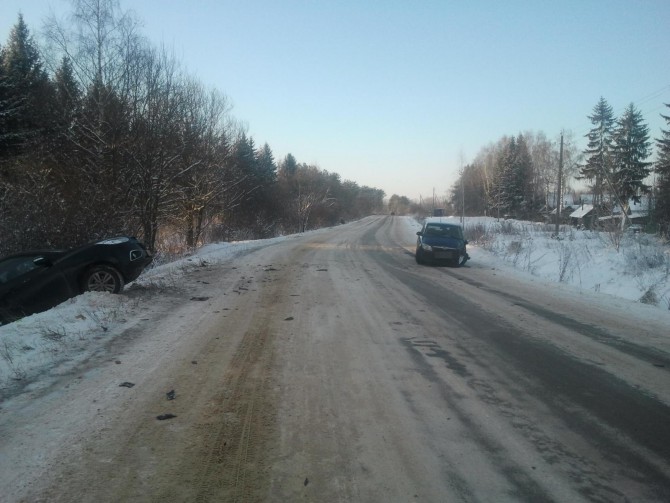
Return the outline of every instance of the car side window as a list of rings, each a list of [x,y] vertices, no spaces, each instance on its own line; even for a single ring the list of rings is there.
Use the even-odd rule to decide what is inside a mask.
[[[19,257],[6,260],[0,264],[0,283],[4,284],[38,267],[33,261],[38,257],[32,256],[28,257]]]

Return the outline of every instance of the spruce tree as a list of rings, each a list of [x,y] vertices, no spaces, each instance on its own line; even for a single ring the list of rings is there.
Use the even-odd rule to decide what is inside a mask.
[[[266,188],[273,184],[276,180],[277,172],[277,168],[272,151],[267,142],[256,152],[256,166],[258,174],[258,178],[262,181],[264,188]]]
[[[3,150],[11,155],[15,155],[27,152],[38,139],[39,134],[49,122],[49,114],[52,95],[49,79],[43,68],[37,47],[20,13],[17,22],[11,30],[8,41],[2,52],[2,95],[4,112],[2,128],[4,141]]]
[[[260,184],[257,174],[256,163],[255,143],[252,137],[249,137],[243,132],[236,141],[233,146],[232,156],[236,172],[240,178],[244,178],[244,185],[247,196],[259,188]]]
[[[614,168],[612,175],[612,182],[624,211],[628,211],[630,198],[639,203],[641,193],[649,192],[649,186],[644,183],[651,171],[651,163],[645,161],[651,154],[648,126],[644,122],[642,114],[631,103],[618,120],[613,137]]]
[[[496,161],[496,174],[494,184],[494,205],[497,211],[498,217],[507,214],[511,212],[514,204],[514,162],[516,146],[516,139],[513,137],[510,139],[505,138],[501,149],[498,153]]]
[[[4,58],[4,48],[0,45],[0,162],[7,152],[12,141],[9,119],[16,112],[10,98],[10,88],[9,81],[4,70],[4,66],[2,62]]]
[[[59,119],[67,124],[73,120],[81,98],[81,91],[75,77],[71,61],[68,57],[63,57],[60,65],[56,70],[54,77],[54,81],[56,98],[56,107]]]
[[[519,134],[516,141],[516,149],[514,153],[515,187],[515,212],[524,218],[530,217],[534,209],[533,164],[527,142],[524,136]]]
[[[655,171],[658,175],[656,197],[654,212],[655,218],[659,225],[660,233],[670,238],[670,116],[660,115],[666,122],[668,126],[668,130],[661,130],[661,138],[656,140],[658,149],[657,154],[658,157],[655,166]],[[670,103],[665,105],[670,107]]]
[[[510,214],[518,218],[527,216],[532,209],[532,162],[525,139],[522,134],[517,137],[511,137],[504,144],[497,161],[497,177],[495,189],[496,193],[496,206],[505,214]]]
[[[287,179],[293,177],[296,173],[298,164],[296,158],[289,152],[279,166],[279,173],[283,178]]]
[[[603,202],[603,184],[611,169],[613,133],[615,122],[612,108],[602,96],[588,118],[594,126],[587,135],[588,141],[584,154],[586,158],[586,164],[580,168],[580,177],[595,182],[593,186],[594,198],[594,206],[598,209]]]

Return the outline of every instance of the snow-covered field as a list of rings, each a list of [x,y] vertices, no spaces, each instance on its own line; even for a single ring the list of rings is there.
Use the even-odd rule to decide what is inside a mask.
[[[501,261],[517,270],[548,281],[568,284],[578,289],[602,293],[659,307],[666,310],[670,309],[670,248],[656,237],[641,233],[597,232],[562,225],[558,239],[554,237],[555,226],[551,225],[490,218],[467,218],[465,224],[465,233],[469,240],[490,254],[484,260]]]
[[[547,286],[597,295],[598,302],[616,304],[624,309],[644,309],[646,316],[667,319],[670,305],[670,248],[647,235],[624,235],[620,242],[608,234],[564,228],[559,239],[552,238],[553,227],[517,221],[497,221],[492,218],[466,218],[465,229],[472,263],[496,269],[496,274],[510,274],[536,282],[546,282]],[[205,246],[192,255],[170,263],[156,265],[127,287],[123,295],[88,293],[66,302],[47,312],[30,316],[0,328],[0,400],[7,398],[20,388],[32,390],[45,386],[54,378],[69,371],[93,357],[102,355],[111,339],[134,326],[142,316],[141,302],[162,302],[162,293],[177,289],[189,274],[205,263],[222,263],[248,251],[273,245],[287,239],[301,239],[300,234],[266,240],[213,244]],[[394,217],[404,219],[407,229],[407,245],[412,246],[420,223],[409,217]],[[594,301],[595,295],[587,295],[589,301]],[[143,292],[155,293],[146,297]]]

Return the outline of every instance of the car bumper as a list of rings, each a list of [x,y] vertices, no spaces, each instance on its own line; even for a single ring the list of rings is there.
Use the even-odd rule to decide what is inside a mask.
[[[124,277],[126,284],[137,279],[147,266],[153,261],[153,257],[149,256],[145,256],[144,258],[132,262],[130,266],[124,270]]]
[[[463,264],[470,258],[464,249],[444,248],[433,248],[430,252],[422,248],[416,252],[420,254],[420,259],[428,263],[441,263],[454,264],[456,263]]]
[[[426,257],[433,260],[437,261],[442,260],[455,260],[459,258],[461,254],[458,250],[441,250],[435,251],[426,253]]]

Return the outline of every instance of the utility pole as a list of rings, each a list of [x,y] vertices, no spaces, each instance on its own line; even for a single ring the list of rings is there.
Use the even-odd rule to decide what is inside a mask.
[[[463,150],[461,149],[459,156],[459,171],[461,186],[461,225],[465,228],[465,215],[464,200],[465,196],[464,183],[464,178],[465,178],[464,174],[465,170],[464,167],[464,163],[465,163]]]
[[[558,175],[557,192],[557,207],[556,216],[555,233],[555,237],[559,237],[559,230],[561,214],[561,204],[562,196],[561,192],[562,186],[562,178],[563,156],[563,132],[561,132],[560,142],[559,161]]]
[[[464,228],[465,213],[464,204],[464,179],[463,170],[461,174],[461,175],[462,201],[462,210],[461,223]]]

